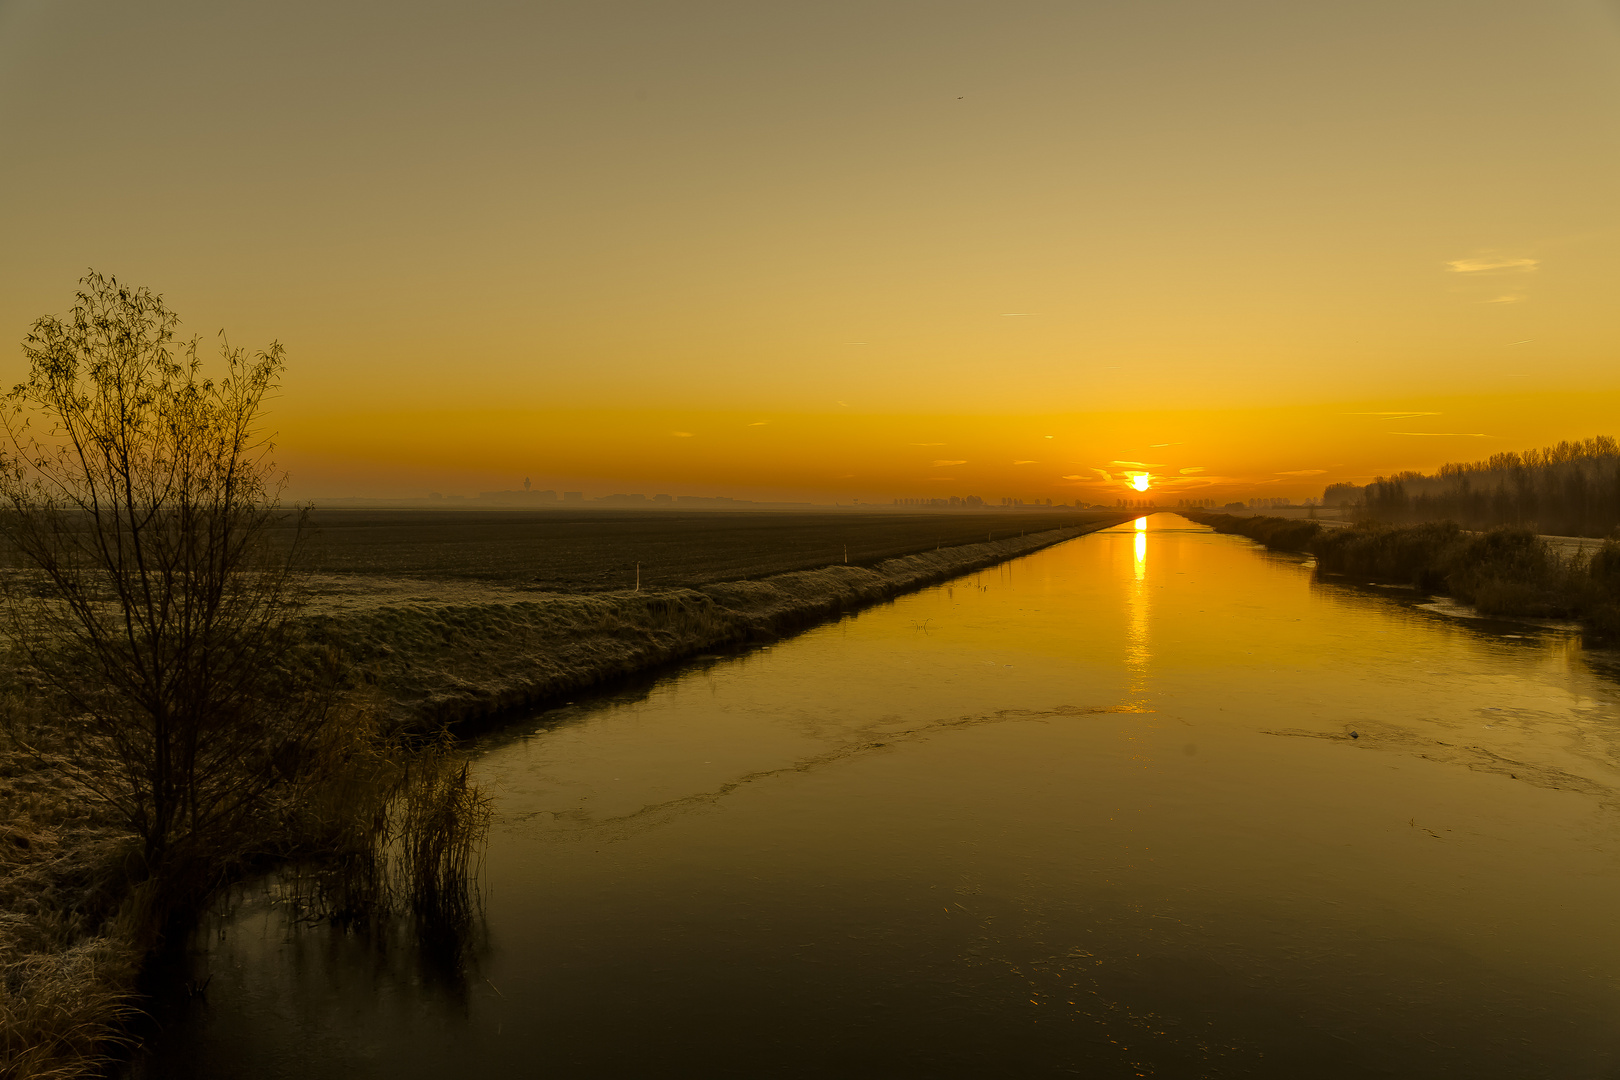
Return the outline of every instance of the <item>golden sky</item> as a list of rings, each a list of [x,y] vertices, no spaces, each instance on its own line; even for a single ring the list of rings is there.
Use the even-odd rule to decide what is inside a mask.
[[[64,311],[88,266],[161,291],[194,332],[287,344],[290,370],[273,416],[296,496],[415,495],[519,486],[851,501],[964,494],[1113,502],[1139,465],[1180,496],[1318,495],[1325,483],[1619,430],[1620,10],[1612,0],[930,3],[151,3],[0,0],[0,332],[18,342],[35,316]],[[22,370],[14,348],[0,364],[6,382]]]

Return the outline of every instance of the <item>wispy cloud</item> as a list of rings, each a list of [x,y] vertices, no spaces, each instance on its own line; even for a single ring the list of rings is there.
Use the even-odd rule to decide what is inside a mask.
[[[1517,303],[1525,301],[1527,297],[1521,294],[1509,294],[1496,297],[1483,303],[1496,304],[1508,304]]]
[[[935,468],[955,466],[968,463],[964,460],[934,460],[931,466]]]
[[[1126,466],[1144,469],[1159,468],[1165,467],[1165,463],[1145,463],[1134,461],[1115,460],[1110,463],[1115,466]]]
[[[752,422],[745,426],[765,426],[772,422],[768,420],[762,420],[760,421]]]
[[[678,438],[690,438],[694,437],[694,433],[682,431],[671,431],[671,436]]]
[[[1276,475],[1283,476],[1311,476],[1324,474],[1326,469],[1307,469],[1305,470],[1279,471]]]
[[[1179,470],[1181,475],[1187,475],[1199,473],[1205,471],[1205,467],[1187,467]]]
[[[1016,466],[1019,465],[1033,464],[1039,462],[1032,460],[1015,460],[1011,463]]]
[[[1387,420],[1393,420],[1442,415],[1438,412],[1426,411],[1375,411],[1371,412],[1349,412],[1341,415],[1364,416],[1372,416]]]
[[[1389,434],[1404,436],[1428,436],[1451,437],[1496,437],[1483,433],[1466,433],[1418,432],[1389,432]]]
[[[1449,261],[1446,265],[1451,272],[1466,274],[1473,274],[1497,272],[1533,272],[1539,267],[1539,260],[1532,258],[1495,255],[1484,255]]]
[[[942,442],[913,442],[906,445],[924,447],[936,447],[946,445]]]
[[[1108,471],[1098,468],[1093,467],[1093,471],[1097,473],[1103,480],[1110,481],[1113,479],[1111,475]],[[1075,477],[1065,477],[1068,479],[1075,479]]]
[[[1151,444],[1149,448],[1163,448],[1172,446],[1183,445],[1183,442],[1167,442],[1169,443]]]

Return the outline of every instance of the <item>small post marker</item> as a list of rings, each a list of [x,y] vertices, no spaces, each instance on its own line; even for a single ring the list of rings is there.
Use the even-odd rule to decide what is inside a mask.
[[[636,580],[635,591],[639,592],[641,585],[640,567],[639,562],[636,565]]]

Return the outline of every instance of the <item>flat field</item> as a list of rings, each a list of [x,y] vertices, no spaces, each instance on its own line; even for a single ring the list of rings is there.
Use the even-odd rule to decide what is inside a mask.
[[[559,592],[609,591],[633,588],[639,562],[642,588],[688,587],[756,578],[845,562],[866,567],[901,555],[1119,518],[1119,512],[1101,511],[886,513],[602,510],[385,511],[322,509],[316,512],[307,565],[318,575],[353,575],[467,582]]]

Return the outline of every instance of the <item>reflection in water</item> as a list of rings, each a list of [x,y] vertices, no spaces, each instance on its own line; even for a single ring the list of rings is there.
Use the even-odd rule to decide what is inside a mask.
[[[773,649],[702,664],[643,692],[551,711],[482,744],[475,772],[498,799],[487,855],[487,935],[464,982],[445,989],[413,964],[367,960],[349,939],[318,926],[295,931],[247,906],[196,945],[196,976],[214,976],[205,1001],[176,1016],[142,1068],[149,1077],[753,1075],[1015,1075],[1596,1077],[1617,1074],[1612,1018],[1620,1011],[1620,698],[1570,636],[1457,620],[1414,609],[1410,595],[1314,581],[1306,564],[1159,513],[1148,524],[1098,533],[813,630]]]
[[[1126,638],[1125,664],[1131,676],[1129,691],[1133,707],[1147,708],[1147,682],[1151,657],[1149,638],[1149,600],[1147,572],[1148,517],[1140,517],[1134,521],[1134,573],[1133,586],[1128,601],[1129,623]]]

